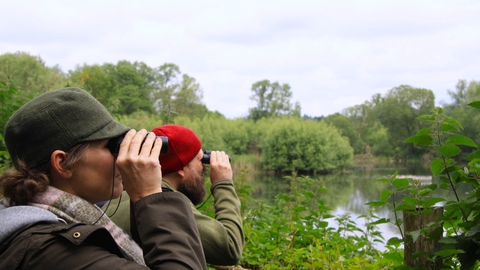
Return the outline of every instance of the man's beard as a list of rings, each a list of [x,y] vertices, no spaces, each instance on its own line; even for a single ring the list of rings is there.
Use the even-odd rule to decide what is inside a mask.
[[[189,198],[194,205],[198,205],[203,201],[206,191],[204,184],[205,182],[203,175],[196,171],[193,166],[189,166],[191,173],[187,176],[186,174],[182,181],[178,187],[178,191],[184,194],[188,198]]]

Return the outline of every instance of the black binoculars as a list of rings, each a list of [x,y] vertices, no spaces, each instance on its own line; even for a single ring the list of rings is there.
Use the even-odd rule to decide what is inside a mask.
[[[207,150],[205,150],[203,154],[203,156],[202,160],[201,160],[203,164],[210,164],[210,161],[211,151]],[[231,161],[231,160],[229,156],[228,155],[229,161],[230,163]]]
[[[124,138],[125,134],[122,135],[115,138],[113,138],[108,141],[107,147],[110,151],[114,157],[117,157],[119,151],[119,147]],[[168,137],[164,136],[156,136],[156,137],[161,139],[162,143],[161,154],[163,153],[163,154],[168,152]],[[142,143],[142,146],[145,141],[147,137],[145,137]]]

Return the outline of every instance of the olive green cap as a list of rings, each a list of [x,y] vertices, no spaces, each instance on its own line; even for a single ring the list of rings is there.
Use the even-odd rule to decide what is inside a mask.
[[[67,150],[79,143],[112,138],[119,136],[127,132],[130,128],[115,121],[102,104],[86,91],[78,88],[64,88],[45,93],[35,98],[24,105],[15,112],[8,121],[5,127],[4,138],[13,163],[17,167],[17,159],[21,159],[26,163],[28,168],[32,168],[49,160],[54,150]]]

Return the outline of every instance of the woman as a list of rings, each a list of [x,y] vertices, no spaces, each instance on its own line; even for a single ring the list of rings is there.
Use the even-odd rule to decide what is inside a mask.
[[[15,168],[0,176],[0,186],[5,199],[0,202],[0,269],[146,269],[207,269],[198,233],[188,199],[178,192],[162,192],[162,182],[161,165],[158,161],[162,144],[161,140],[143,130],[136,132],[116,122],[101,104],[85,91],[77,88],[65,88],[40,95],[20,108],[7,122],[4,135],[6,144]],[[138,229],[140,247],[109,219],[95,204],[119,196],[124,188],[131,198],[132,220]],[[124,135],[116,160],[110,149],[109,141]]]

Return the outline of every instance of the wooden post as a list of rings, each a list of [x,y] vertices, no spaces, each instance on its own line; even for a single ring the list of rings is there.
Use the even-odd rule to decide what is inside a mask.
[[[418,213],[424,209],[418,207],[416,211],[403,211],[403,220],[405,236],[404,255],[404,265],[411,267],[419,266],[424,267],[427,269],[441,269],[442,265],[441,257],[434,262],[427,259],[433,257],[433,251],[438,250],[441,246],[437,239],[431,240],[423,236],[419,236],[417,240],[413,242],[412,236],[406,233],[409,232],[416,231],[426,227],[427,224],[437,221],[438,217],[443,215],[443,207],[430,208],[434,211],[433,212],[425,215]],[[425,253],[424,255],[414,258],[414,253]],[[443,224],[442,229],[443,231]]]

